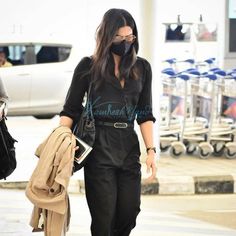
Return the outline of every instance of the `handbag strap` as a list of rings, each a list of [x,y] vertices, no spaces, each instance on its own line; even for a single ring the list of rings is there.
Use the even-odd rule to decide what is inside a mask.
[[[90,77],[88,89],[87,94],[87,101],[88,101],[90,96],[91,90],[92,85],[93,81],[92,77]],[[92,60],[92,56],[90,56],[91,61]]]
[[[92,79],[89,81],[89,85],[87,93],[87,99],[85,107],[87,116],[87,119],[89,119],[89,117],[93,118],[92,107],[91,100],[90,95],[91,97],[91,92],[93,83]]]
[[[5,142],[6,137],[3,132],[4,126],[6,126],[4,116],[1,120],[0,125],[0,135],[2,140],[2,144],[4,147],[7,154],[8,155],[9,155],[9,151],[7,147],[6,140]]]

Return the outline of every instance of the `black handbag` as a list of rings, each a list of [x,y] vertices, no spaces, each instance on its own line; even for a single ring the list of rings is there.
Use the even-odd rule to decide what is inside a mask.
[[[6,117],[3,117],[0,122],[0,179],[5,179],[16,169],[17,161],[16,163],[15,150],[14,143],[17,142],[10,134],[8,131],[5,121]]]
[[[93,81],[91,81],[88,88],[86,105],[83,109],[82,113],[78,122],[75,126],[73,132],[73,134],[77,137],[76,141],[76,145],[80,148],[75,152],[75,157],[79,157],[85,153],[87,151],[85,145],[82,145],[84,141],[86,144],[92,148],[93,145],[95,140],[95,122],[92,110],[91,96],[92,82]],[[89,155],[87,153],[86,155],[81,163],[74,161],[74,167],[73,172],[75,172],[82,168],[84,166]],[[79,142],[81,138],[83,142]]]

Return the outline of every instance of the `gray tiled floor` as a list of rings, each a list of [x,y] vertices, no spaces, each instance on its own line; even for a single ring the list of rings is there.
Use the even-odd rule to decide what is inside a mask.
[[[214,236],[236,236],[236,230],[207,223],[201,221],[179,216],[172,212],[166,212],[158,209],[158,197],[142,197],[142,209],[137,219],[137,225],[130,235],[135,236]],[[31,233],[31,229],[28,224],[32,208],[32,206],[25,196],[23,191],[9,190],[0,190],[0,236],[28,236],[33,235],[38,236],[42,236],[44,233]],[[70,236],[90,236],[90,217],[86,201],[84,195],[76,195],[70,195],[72,213],[70,229],[67,235]]]

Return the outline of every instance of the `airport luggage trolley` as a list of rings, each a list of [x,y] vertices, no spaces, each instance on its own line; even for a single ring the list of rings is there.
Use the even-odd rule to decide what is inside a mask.
[[[211,141],[214,147],[214,156],[220,156],[225,155],[225,157],[231,159],[236,158],[236,74],[234,70],[226,74],[225,72],[223,75],[221,71],[215,71],[216,75],[220,73],[223,78],[220,80],[222,81],[219,85],[218,93],[219,97],[218,101],[219,107],[219,112],[214,123],[213,124],[211,136]]]
[[[171,156],[178,157],[182,154],[186,153],[191,154],[197,151],[200,157],[204,159],[209,157],[212,154],[219,154],[219,145],[222,152],[222,137],[217,137],[220,128],[223,133],[223,137],[229,130],[228,123],[223,123],[216,118],[219,117],[219,99],[224,83],[222,72],[217,67],[213,66],[216,60],[213,57],[195,65],[194,60],[190,59],[183,61],[178,61],[175,59],[165,60],[170,66],[162,71],[163,77],[162,83],[163,87],[163,96],[166,106],[162,106],[162,118],[160,129],[160,147],[161,151],[166,151],[169,149]],[[178,62],[182,63],[189,63],[189,68],[179,73],[177,66]],[[231,147],[229,155],[233,156],[234,152],[232,143],[227,145]],[[204,71],[199,72],[196,68],[198,68],[204,64]],[[221,87],[217,85],[217,81],[221,81],[220,83]],[[232,132],[232,124],[230,128]],[[225,142],[223,146],[225,150]],[[228,139],[224,141],[230,141]]]
[[[179,157],[186,152],[186,148],[183,142],[183,137],[187,116],[187,107],[188,85],[187,83],[190,77],[186,74],[173,74],[169,73],[169,83],[164,80],[163,84],[163,88],[165,88],[165,93],[168,97],[168,106],[166,115],[167,119],[162,124],[160,127],[160,145],[161,151],[165,151],[169,149],[170,155],[173,157]],[[168,74],[168,71],[163,71],[164,74]]]
[[[185,120],[185,128],[183,136],[183,141],[186,147],[186,153],[192,154],[197,150],[199,157],[204,159],[208,157],[214,150],[210,142],[209,136],[209,131],[211,131],[212,121],[213,118],[212,113],[215,108],[213,104],[214,104],[215,100],[215,81],[218,77],[216,75],[212,75],[206,74],[202,75],[197,71],[189,71],[190,80],[189,81],[190,87],[189,85],[190,91],[189,95],[190,99],[189,114],[189,118]]]
[[[167,151],[170,147],[172,142],[178,140],[178,137],[180,132],[181,124],[180,126],[180,121],[177,117],[172,117],[171,112],[171,95],[176,85],[176,76],[175,72],[172,67],[171,69],[170,67],[165,69],[162,72],[162,88],[161,103],[160,104],[161,110],[160,135],[160,149],[162,152]]]

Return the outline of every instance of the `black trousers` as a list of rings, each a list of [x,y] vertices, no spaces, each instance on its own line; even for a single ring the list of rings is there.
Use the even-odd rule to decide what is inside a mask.
[[[141,190],[141,166],[139,158],[141,153],[137,134],[133,128],[124,128],[102,127],[96,127],[96,135],[94,147],[84,167],[85,193],[92,220],[90,229],[91,229],[92,236],[129,236],[131,231],[136,225],[136,217],[141,210],[140,207],[141,202],[140,198]]]

